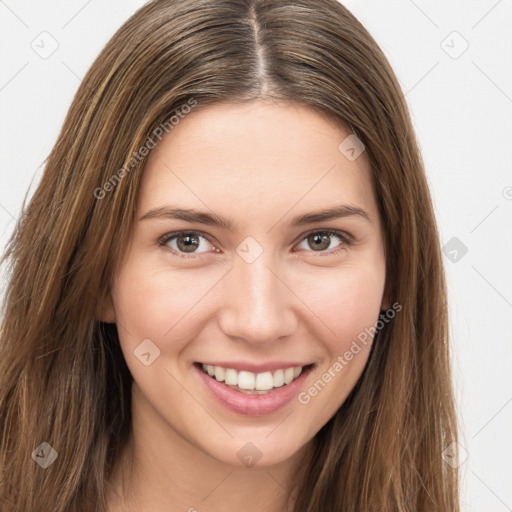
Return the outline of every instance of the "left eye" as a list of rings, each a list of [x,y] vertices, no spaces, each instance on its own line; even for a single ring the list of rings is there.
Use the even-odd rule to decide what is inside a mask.
[[[181,256],[186,256],[194,257],[194,254],[201,254],[208,252],[209,248],[204,249],[204,244],[213,246],[209,240],[203,235],[197,232],[181,232],[166,236],[158,244],[170,249]],[[305,235],[298,247],[301,248],[302,244],[306,244],[310,247],[302,247],[302,249],[306,249],[313,248],[312,252],[316,252],[324,254],[332,254],[343,250],[345,246],[350,245],[350,240],[348,236],[343,233],[335,231],[315,231]],[[333,238],[337,238],[339,243],[333,246],[332,241]],[[204,250],[197,250],[202,247]]]
[[[307,234],[301,243],[302,244],[306,243],[310,247],[314,247],[313,252],[318,252],[327,254],[331,254],[342,250],[344,246],[349,244],[348,236],[334,231],[317,231]],[[333,237],[337,238],[340,242],[338,245],[332,246],[331,243]]]

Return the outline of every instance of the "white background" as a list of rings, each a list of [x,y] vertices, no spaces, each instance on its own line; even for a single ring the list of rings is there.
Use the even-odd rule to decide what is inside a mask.
[[[387,0],[350,0],[344,3],[364,24],[384,50],[396,72],[410,106],[425,161],[441,232],[442,245],[455,237],[468,248],[463,256],[448,251],[445,260],[449,289],[454,376],[462,428],[461,444],[467,457],[462,464],[462,507],[464,511],[491,512],[512,511],[512,442],[511,330],[512,290],[511,281],[512,243],[510,220],[512,205],[511,147],[512,143],[512,0],[453,1]],[[2,251],[13,228],[26,191],[34,192],[45,160],[53,146],[74,93],[92,61],[120,25],[144,2],[103,0],[31,1],[0,0],[0,247]],[[49,48],[58,43],[57,51],[43,60],[31,46]]]

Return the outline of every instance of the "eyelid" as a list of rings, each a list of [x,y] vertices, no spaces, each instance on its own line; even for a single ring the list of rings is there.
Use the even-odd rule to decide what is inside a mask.
[[[294,247],[298,244],[302,242],[311,235],[319,233],[338,237],[342,242],[341,247],[323,251],[315,251],[309,250],[305,252],[315,253],[319,256],[327,256],[341,251],[345,249],[345,246],[350,246],[355,240],[353,236],[347,232],[342,230],[330,228],[316,228],[300,235],[294,245]],[[211,239],[210,235],[198,230],[182,230],[174,232],[168,233],[164,235],[157,240],[157,244],[166,250],[168,250],[174,254],[184,257],[197,259],[208,256],[209,252],[197,253],[183,253],[175,250],[167,246],[167,244],[170,240],[179,236],[189,234],[198,235],[207,240],[210,244],[214,245]]]

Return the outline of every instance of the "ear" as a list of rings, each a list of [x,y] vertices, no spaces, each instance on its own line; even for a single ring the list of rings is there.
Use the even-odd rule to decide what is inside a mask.
[[[105,323],[115,323],[116,319],[115,311],[113,303],[112,296],[109,289],[101,298],[97,305],[96,312],[96,319]]]
[[[391,306],[391,301],[390,297],[389,288],[387,280],[386,279],[386,283],[385,288],[383,294],[381,305],[381,311],[383,311],[387,310],[392,307]]]
[[[391,308],[391,303],[390,299],[386,296],[384,296],[381,305],[381,311],[385,311]]]

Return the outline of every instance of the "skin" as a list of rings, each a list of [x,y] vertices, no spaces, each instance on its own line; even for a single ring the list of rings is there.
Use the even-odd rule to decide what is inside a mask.
[[[366,366],[371,341],[305,406],[296,399],[277,412],[256,418],[233,413],[217,403],[192,369],[194,361],[235,360],[262,362],[277,360],[313,362],[315,366],[301,390],[306,390],[346,352],[359,333],[377,322],[380,310],[390,306],[384,298],[386,250],[366,153],[351,162],[337,147],[351,133],[300,104],[257,101],[246,104],[218,104],[193,110],[151,151],[142,179],[130,243],[102,310],[101,320],[116,323],[124,356],[134,379],[132,394],[132,441],[122,457],[112,483],[118,494],[125,493],[124,505],[113,496],[109,510],[170,511],[207,511],[284,512],[287,496],[311,452],[311,440],[345,400]],[[171,204],[176,207],[193,208],[232,219],[237,225],[234,232],[196,222],[161,218],[138,220],[150,209]],[[289,223],[293,217],[341,204],[362,208],[371,220],[355,215],[294,227]],[[183,238],[169,241],[166,248],[158,245],[159,238],[183,230],[200,232],[199,247],[185,258],[170,250],[183,251]],[[254,238],[264,251],[254,262],[248,264],[235,251],[248,235]],[[344,231],[354,237],[351,245],[333,235],[318,249],[307,234],[328,229]],[[144,339],[150,339],[160,350],[160,355],[147,367],[133,353]],[[246,467],[236,454],[249,441],[263,454],[255,467]],[[328,251],[342,248],[337,254],[322,255]]]

